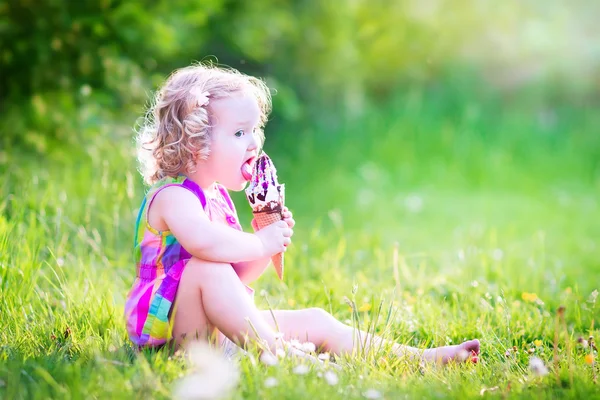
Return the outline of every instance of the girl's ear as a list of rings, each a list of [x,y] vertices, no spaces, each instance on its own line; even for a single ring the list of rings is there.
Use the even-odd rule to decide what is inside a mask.
[[[192,158],[193,161],[195,165],[197,165],[202,161],[200,157],[199,153],[195,153]]]

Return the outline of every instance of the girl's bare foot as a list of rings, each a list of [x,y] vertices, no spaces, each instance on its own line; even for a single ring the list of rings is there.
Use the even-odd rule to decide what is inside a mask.
[[[425,361],[446,364],[451,361],[455,361],[459,362],[470,361],[477,364],[480,350],[480,342],[476,339],[475,339],[464,342],[460,345],[444,346],[436,348],[428,349],[423,352],[423,358]]]

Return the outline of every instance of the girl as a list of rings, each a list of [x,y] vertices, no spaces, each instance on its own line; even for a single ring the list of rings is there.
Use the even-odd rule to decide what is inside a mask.
[[[291,241],[295,221],[287,207],[283,212],[283,220],[259,230],[253,220],[254,234],[243,232],[227,190],[243,190],[264,140],[263,128],[271,107],[270,91],[261,80],[244,75],[234,70],[202,65],[194,65],[174,72],[158,92],[138,136],[141,173],[151,187],[143,201],[136,224],[135,245],[137,277],[127,298],[125,309],[129,338],[139,347],[157,347],[171,340],[178,346],[191,337],[206,339],[216,332],[222,344],[232,348],[232,342],[245,346],[248,340],[259,339],[273,351],[295,339],[308,340],[319,349],[338,355],[352,352],[356,345],[354,328],[341,323],[323,309],[282,310],[268,311],[259,311],[253,302],[252,291],[247,285],[263,273],[273,255],[286,250]],[[426,360],[445,362],[454,359],[476,358],[479,351],[479,340],[471,340],[458,345],[422,350],[387,342],[397,356],[421,357]],[[366,338],[366,347],[385,344],[380,337],[360,331],[360,338]]]

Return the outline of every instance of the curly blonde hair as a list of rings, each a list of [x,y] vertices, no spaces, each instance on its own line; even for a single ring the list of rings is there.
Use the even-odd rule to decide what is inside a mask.
[[[263,129],[271,109],[271,97],[269,89],[262,80],[241,73],[234,69],[209,65],[197,64],[174,71],[156,94],[137,133],[136,140],[138,147],[139,168],[145,182],[150,185],[161,179],[169,176],[173,177],[185,171],[193,171],[197,161],[206,159],[210,153],[210,142],[212,127],[210,101],[219,99],[242,93],[248,93],[255,97],[260,110],[260,119],[259,134],[262,142],[264,138]],[[209,104],[203,106],[198,104],[197,92],[208,92]]]

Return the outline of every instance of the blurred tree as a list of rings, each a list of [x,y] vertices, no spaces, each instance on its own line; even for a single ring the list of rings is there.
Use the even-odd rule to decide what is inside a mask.
[[[189,54],[199,54],[211,32],[206,27],[208,19],[222,10],[224,0],[166,1],[143,1],[88,0],[79,2],[56,0],[9,0],[0,4],[0,108],[6,116],[0,127],[4,143],[36,143],[37,149],[45,139],[75,142],[86,127],[74,122],[82,99],[94,93],[94,101],[114,109],[144,101],[148,88],[145,78],[154,71],[163,71],[189,62]]]
[[[132,63],[151,73],[160,65],[164,68],[181,62],[182,55],[199,54],[211,32],[205,28],[210,17],[221,12],[224,0],[158,1],[143,1],[88,0],[79,2],[56,0],[9,0],[0,4],[0,85],[0,96],[29,96],[42,90],[77,89],[84,84],[97,88],[111,87],[109,75],[119,72],[123,64]]]
[[[162,82],[169,71],[196,61],[212,60],[265,78],[276,91],[274,120],[298,121],[314,112],[324,115],[322,104],[332,105],[349,116],[359,115],[367,102],[382,101],[404,84],[421,85],[435,80],[458,65],[471,64],[471,69],[485,75],[501,76],[498,82],[531,81],[541,77],[550,82],[557,80],[552,68],[570,68],[572,75],[591,77],[578,86],[589,89],[600,64],[599,52],[578,50],[577,46],[552,47],[554,36],[579,38],[580,48],[600,49],[600,45],[581,41],[576,21],[586,22],[585,29],[597,29],[584,17],[599,6],[580,0],[572,10],[557,2],[501,3],[470,0],[405,0],[401,1],[371,0],[326,1],[256,0],[251,2],[239,0],[91,0],[77,1],[49,0],[5,0],[0,3],[0,110],[5,117],[0,122],[0,132],[5,142],[37,143],[43,138],[60,142],[73,141],[101,118],[78,115],[83,103],[93,102],[103,108],[103,112],[139,111],[151,90]],[[545,19],[533,20],[543,8]],[[567,53],[571,55],[569,63],[563,62]]]

